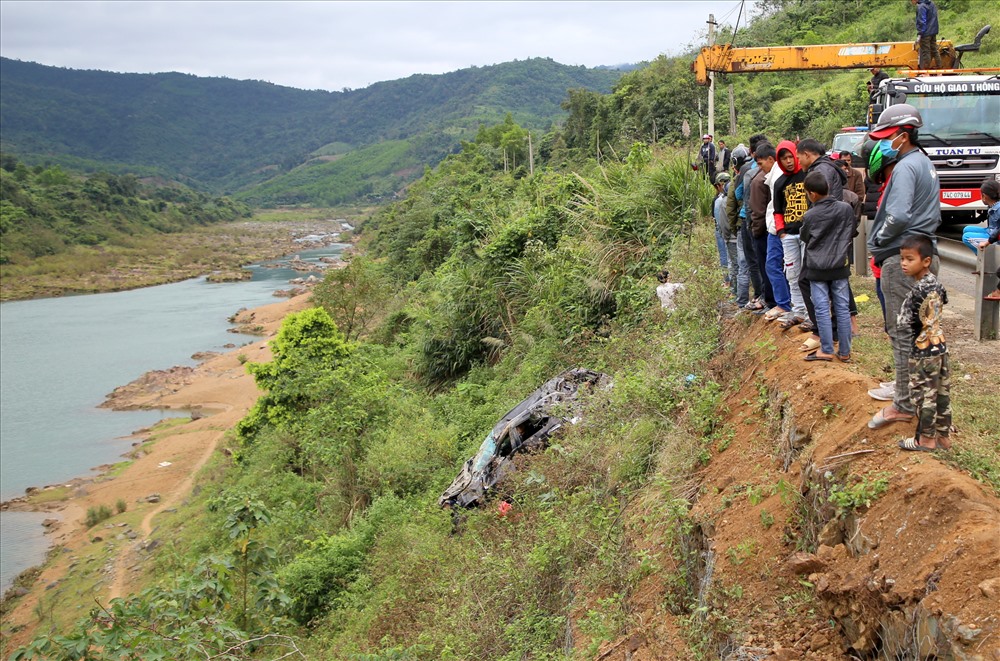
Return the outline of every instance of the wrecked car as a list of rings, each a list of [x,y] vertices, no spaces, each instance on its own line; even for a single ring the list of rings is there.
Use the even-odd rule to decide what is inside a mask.
[[[501,418],[486,437],[476,455],[468,460],[449,488],[444,491],[438,502],[441,507],[474,507],[482,504],[490,490],[508,474],[514,470],[514,455],[519,452],[531,451],[543,448],[548,440],[567,423],[574,423],[578,420],[574,404],[580,391],[606,387],[610,384],[610,377],[600,372],[582,368],[574,368],[565,371],[546,382]]]

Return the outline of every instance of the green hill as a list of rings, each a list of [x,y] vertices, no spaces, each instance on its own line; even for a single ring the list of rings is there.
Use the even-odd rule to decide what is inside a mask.
[[[65,69],[3,58],[0,62],[2,149],[25,161],[169,177],[214,193],[236,193],[286,173],[331,149],[346,155],[388,141],[410,141],[397,149],[399,163],[388,163],[385,150],[378,150],[384,163],[376,169],[343,165],[319,170],[338,199],[378,191],[391,191],[457,147],[461,137],[472,137],[480,123],[498,123],[508,112],[525,127],[546,128],[564,114],[560,105],[571,87],[608,92],[620,71],[566,66],[544,58],[464,69],[441,75],[419,75],[345,92],[304,91],[262,82],[199,77],[177,73],[129,74]],[[297,181],[293,198],[306,202],[320,201],[311,195],[303,196]]]

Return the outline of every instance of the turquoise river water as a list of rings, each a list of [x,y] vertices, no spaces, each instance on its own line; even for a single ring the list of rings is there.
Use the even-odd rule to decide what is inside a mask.
[[[54,484],[88,474],[97,466],[116,462],[130,448],[132,432],[176,413],[161,411],[114,412],[96,408],[115,387],[128,383],[150,370],[197,364],[190,356],[198,351],[222,351],[227,343],[244,344],[257,338],[229,333],[228,317],[239,309],[275,302],[274,290],[289,287],[288,280],[301,275],[285,268],[268,268],[261,264],[249,266],[254,274],[250,281],[210,284],[203,278],[124,292],[12,302],[0,304],[0,500],[21,496],[27,487]],[[43,559],[49,546],[40,521],[53,515],[17,512],[0,512],[0,591],[7,589],[17,574]],[[344,244],[298,253],[305,262],[341,254]]]

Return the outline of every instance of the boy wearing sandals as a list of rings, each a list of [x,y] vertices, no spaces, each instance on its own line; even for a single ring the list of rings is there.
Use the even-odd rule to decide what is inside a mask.
[[[950,373],[947,347],[941,326],[944,306],[948,302],[945,289],[930,270],[933,257],[933,244],[928,236],[916,234],[905,237],[901,245],[900,254],[902,272],[917,282],[905,297],[898,314],[897,325],[908,328],[913,332],[909,358],[910,394],[917,419],[917,427],[914,436],[898,442],[902,450],[930,451],[950,448],[949,435],[952,419],[950,403]]]
[[[815,311],[815,319],[820,339],[820,349],[806,356],[805,361],[830,361],[834,359],[832,307],[840,329],[838,357],[843,363],[851,359],[851,333],[842,331],[850,328],[849,289],[848,280],[850,272],[849,254],[852,241],[854,213],[850,205],[829,195],[829,185],[826,178],[821,172],[814,171],[807,173],[803,183],[812,207],[803,215],[800,237],[805,246],[802,276],[810,285]]]

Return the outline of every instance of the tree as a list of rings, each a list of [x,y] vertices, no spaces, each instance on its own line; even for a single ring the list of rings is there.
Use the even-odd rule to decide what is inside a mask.
[[[314,300],[326,310],[348,341],[357,339],[368,330],[371,323],[383,310],[391,294],[391,288],[379,264],[367,257],[361,256],[353,259],[345,268],[327,271],[323,281],[314,290]]]

